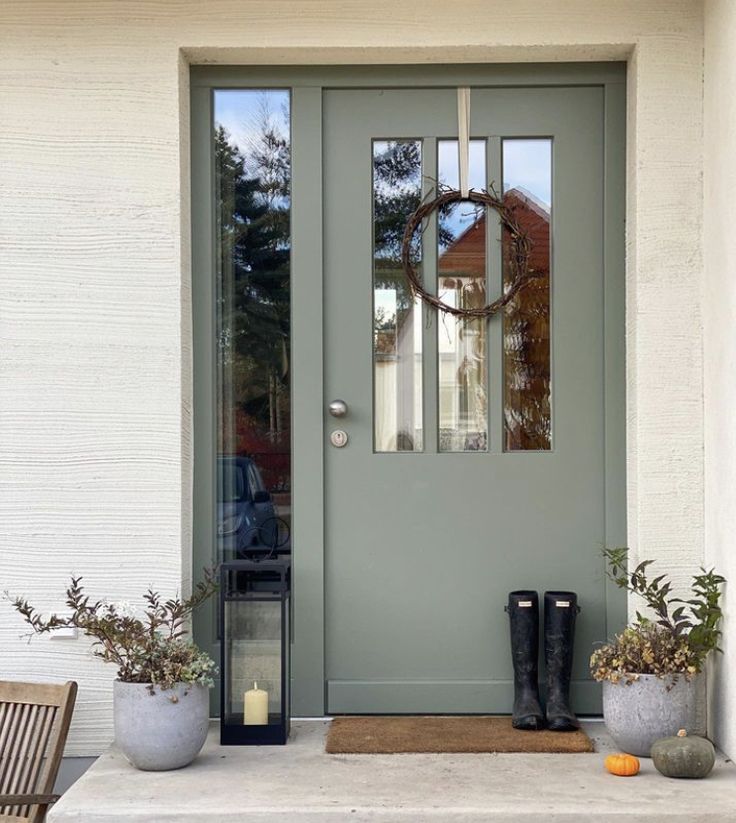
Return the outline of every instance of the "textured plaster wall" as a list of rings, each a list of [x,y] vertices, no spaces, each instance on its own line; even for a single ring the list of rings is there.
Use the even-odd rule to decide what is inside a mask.
[[[705,52],[705,212],[704,216],[705,284],[704,298],[705,352],[706,557],[709,565],[715,565],[730,581],[725,599],[726,624],[723,642],[724,654],[716,659],[710,678],[711,700],[710,724],[723,749],[733,757],[736,753],[736,618],[736,461],[736,427],[733,422],[736,405],[736,251],[732,229],[736,221],[736,153],[733,148],[736,130],[736,5],[730,0],[709,0],[706,7]]]
[[[176,2],[5,0],[0,9],[0,544],[0,587],[29,593],[45,608],[61,606],[59,593],[70,570],[84,573],[94,594],[133,600],[149,582],[172,592],[190,573],[191,457],[186,62],[256,63],[429,62],[630,59],[627,277],[629,534],[635,552],[662,559],[680,580],[703,559],[703,466],[701,329],[702,6],[695,0],[553,0],[458,0],[407,0],[400,4],[386,0],[180,0]],[[38,640],[29,646],[18,638],[19,624],[6,603],[0,603],[0,675],[15,678],[77,678],[82,686],[68,754],[94,754],[111,739],[111,672],[88,657],[86,641]]]

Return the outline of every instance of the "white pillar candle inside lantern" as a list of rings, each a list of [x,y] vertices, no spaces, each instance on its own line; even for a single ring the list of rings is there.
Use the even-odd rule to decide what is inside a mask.
[[[268,725],[268,691],[258,688],[257,682],[253,682],[253,688],[244,693],[244,725]]]

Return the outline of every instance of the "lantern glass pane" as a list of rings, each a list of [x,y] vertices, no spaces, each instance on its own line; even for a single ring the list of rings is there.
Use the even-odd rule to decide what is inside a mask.
[[[227,719],[229,723],[242,723],[246,725],[258,725],[277,724],[281,722],[282,642],[282,617],[280,600],[265,600],[250,599],[229,601],[225,605],[225,633],[229,663],[226,690]]]

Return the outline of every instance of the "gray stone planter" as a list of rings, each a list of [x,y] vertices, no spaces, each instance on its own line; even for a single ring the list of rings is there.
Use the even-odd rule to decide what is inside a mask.
[[[639,680],[627,684],[620,682],[615,684],[608,681],[603,681],[603,713],[607,729],[616,743],[623,751],[638,756],[649,757],[652,744],[659,739],[674,735],[683,728],[692,733],[697,722],[698,675],[688,681],[684,676],[659,678],[654,675],[639,675]]]
[[[209,722],[209,688],[199,685],[179,684],[169,691],[156,688],[153,696],[146,685],[116,681],[113,686],[115,742],[132,765],[141,770],[158,771],[178,769],[189,764],[197,755],[204,744],[207,735]]]

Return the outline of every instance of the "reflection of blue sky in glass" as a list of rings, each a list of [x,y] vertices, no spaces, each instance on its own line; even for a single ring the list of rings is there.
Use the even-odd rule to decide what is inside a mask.
[[[458,140],[438,140],[438,160],[439,182],[454,188],[459,187],[459,173]],[[485,189],[487,184],[485,177],[485,140],[471,140],[469,147],[469,187],[479,190]]]
[[[282,136],[286,138],[290,136],[289,91],[280,89],[262,90],[250,90],[235,89],[233,90],[216,90],[214,96],[214,117],[217,125],[222,125],[230,135],[231,141],[247,159],[258,148],[265,124],[271,126]]]
[[[540,139],[503,139],[503,189],[504,193],[513,188],[524,188],[549,209],[551,205],[551,140],[547,138]]]
[[[439,140],[437,144],[438,148],[438,175],[439,183],[454,189],[459,188],[459,167],[458,140]],[[471,140],[469,148],[469,185],[471,189],[484,190],[488,185],[485,168],[485,140]],[[453,207],[442,216],[442,225],[456,238],[472,224],[477,220],[477,211],[470,203],[462,203]]]

